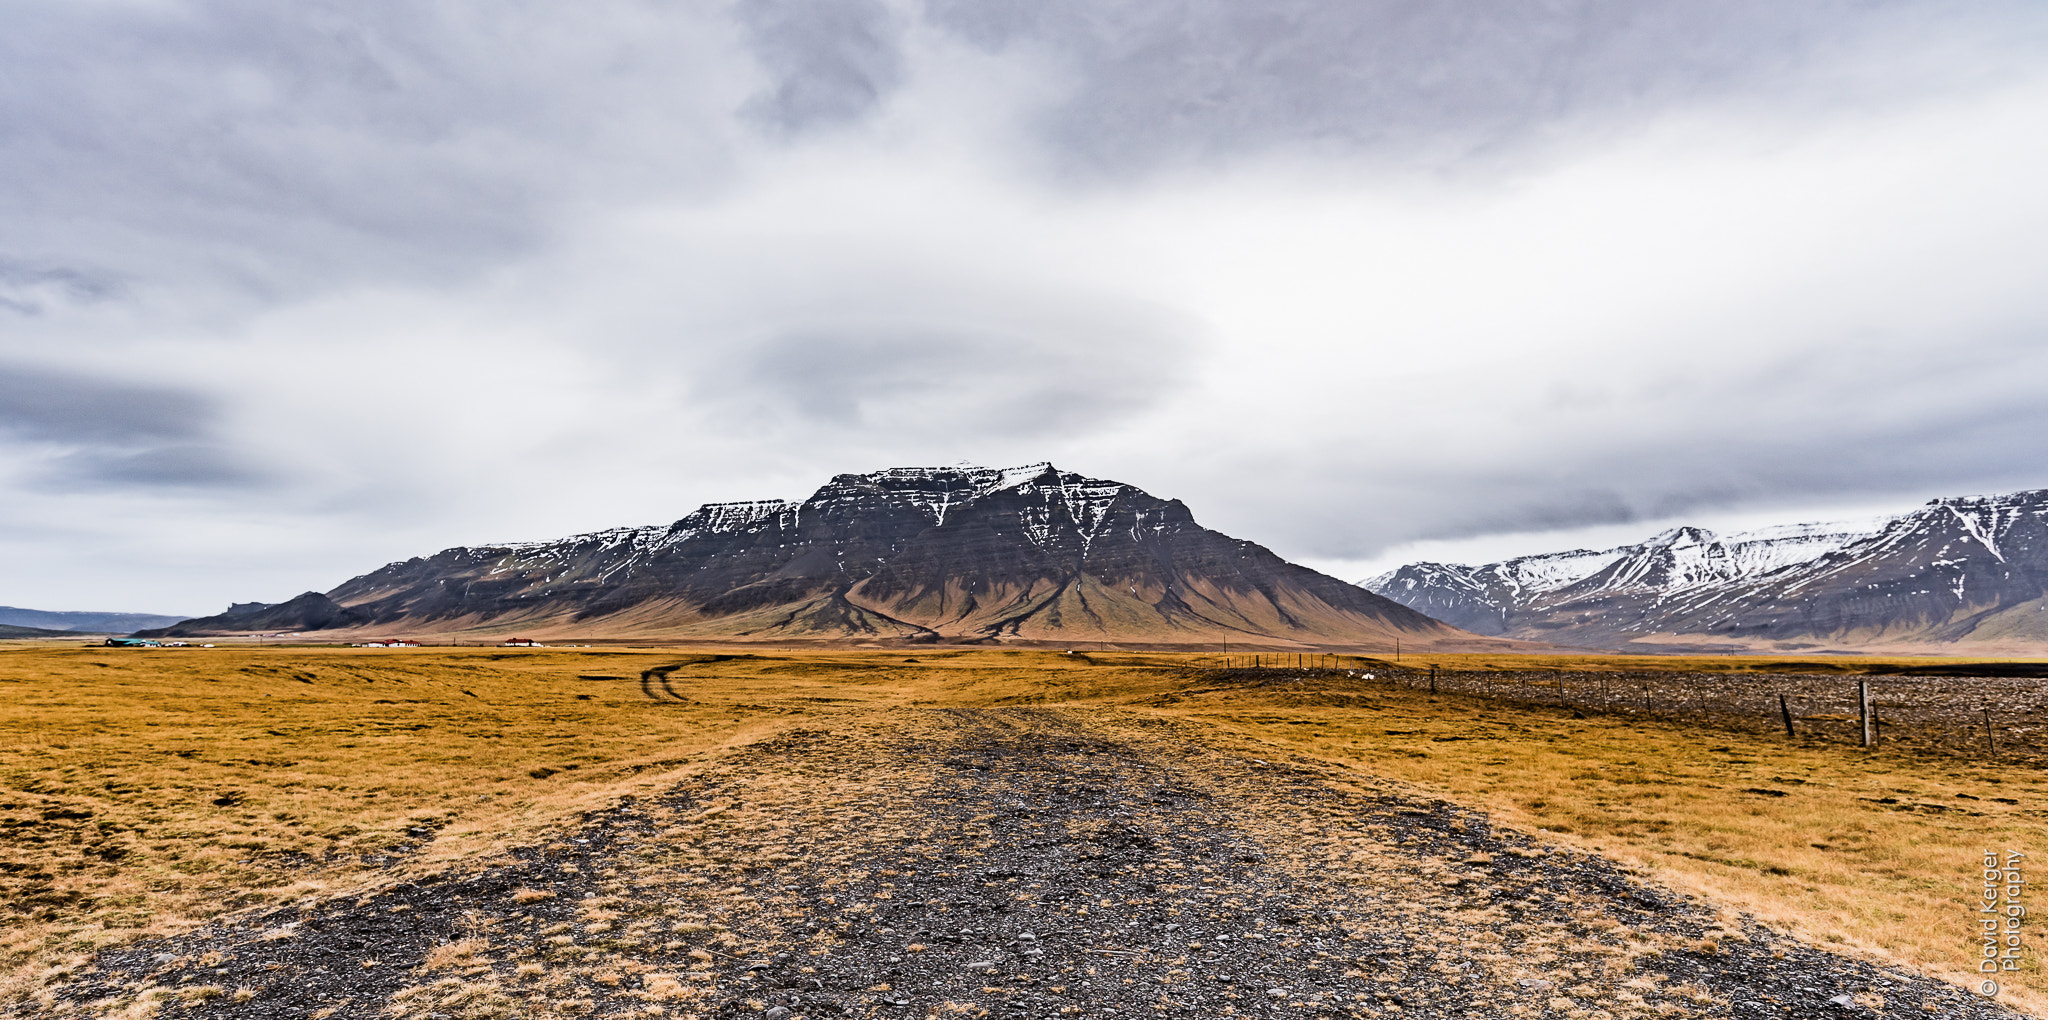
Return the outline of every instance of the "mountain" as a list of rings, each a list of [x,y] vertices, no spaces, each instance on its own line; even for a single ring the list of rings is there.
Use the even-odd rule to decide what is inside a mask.
[[[1559,625],[1548,618],[1557,604],[1590,601],[1664,600],[1698,591],[1715,591],[1817,557],[1877,532],[1882,523],[1797,524],[1720,537],[1702,528],[1674,528],[1642,543],[1601,551],[1579,550],[1527,556],[1476,567],[1426,562],[1412,564],[1361,582],[1362,586],[1458,627],[1484,634],[1505,634],[1518,628],[1553,628]]]
[[[64,637],[76,637],[78,633],[73,631],[15,626],[0,623],[0,639],[22,639]]]
[[[91,633],[123,634],[142,628],[167,626],[182,621],[185,617],[156,614],[46,611],[0,606],[0,626],[22,627],[46,630]]]
[[[234,604],[226,611],[213,617],[182,621],[170,627],[136,631],[136,637],[174,637],[213,636],[230,633],[289,633],[346,628],[365,625],[371,622],[370,616],[338,605],[327,596],[316,592],[307,592],[284,603],[270,604],[255,602]]]
[[[1937,499],[1910,513],[1869,523],[1791,525],[1724,537],[1696,528],[1677,528],[1636,545],[1525,557],[1478,566],[1415,562],[1362,583],[1364,587],[1472,632],[1595,647],[1779,650],[1884,648],[1934,650],[1962,644],[1979,653],[2048,649],[2048,489],[1998,496]]]
[[[773,500],[706,505],[671,525],[613,529],[546,542],[458,548],[387,565],[321,594],[183,623],[161,632],[172,637],[276,630],[558,636],[687,637],[758,641],[849,638],[963,642],[1122,643],[1215,647],[1227,643],[1299,647],[1496,646],[1355,586],[1290,563],[1265,548],[1202,528],[1180,501],[1159,499],[1129,485],[1034,465],[1017,468],[907,468],[838,476],[801,502]]]

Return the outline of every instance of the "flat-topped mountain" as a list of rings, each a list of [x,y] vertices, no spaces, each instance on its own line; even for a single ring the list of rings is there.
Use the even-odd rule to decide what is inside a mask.
[[[1037,464],[1018,468],[905,468],[838,476],[800,503],[776,500],[709,504],[670,525],[607,530],[548,542],[458,548],[385,566],[327,592],[181,624],[166,633],[188,635],[278,630],[434,633],[704,637],[743,640],[876,638],[921,641],[1109,642],[1213,647],[1224,643],[1360,648],[1485,642],[1361,588],[1286,561],[1261,546],[1202,528],[1182,503],[1152,496],[1134,487]]]
[[[181,621],[187,617],[157,614],[113,612],[47,611],[0,606],[0,626],[64,632],[121,634],[145,627],[164,627]]]
[[[1975,651],[2048,649],[2048,489],[1999,496],[1938,499],[1911,513],[1867,523],[1793,525],[1721,537],[1697,528],[1673,529],[1638,545],[1531,556],[1477,566],[1416,562],[1364,582],[1366,588],[1470,631],[1597,647],[1720,646],[1766,650],[1809,648],[1936,648],[1963,643]]]

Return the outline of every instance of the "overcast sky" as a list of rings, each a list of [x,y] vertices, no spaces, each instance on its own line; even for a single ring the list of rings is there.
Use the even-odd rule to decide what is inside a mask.
[[[1936,495],[2048,486],[2048,6],[2035,2],[1213,0],[591,0],[581,3],[0,0],[0,598],[0,605],[210,614],[232,600],[276,600],[440,547],[674,520],[703,501],[803,496],[833,474],[907,464],[1052,462],[1187,501],[1201,522],[1350,578],[1412,554],[1479,559],[1699,523],[1826,518],[1908,507]]]

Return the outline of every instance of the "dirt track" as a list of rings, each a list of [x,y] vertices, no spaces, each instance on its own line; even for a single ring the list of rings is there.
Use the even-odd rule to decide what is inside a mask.
[[[846,714],[826,728],[794,730],[723,758],[667,794],[586,818],[580,829],[472,873],[393,877],[392,884],[111,952],[61,991],[61,1001],[89,1016],[157,997],[166,1016],[224,1017],[867,1016],[1713,1016],[1752,1017],[2013,1016],[1956,988],[1822,952],[1636,882],[1603,860],[1541,846],[1474,813],[1339,770],[1215,753],[1169,723],[1121,713],[900,708]]]

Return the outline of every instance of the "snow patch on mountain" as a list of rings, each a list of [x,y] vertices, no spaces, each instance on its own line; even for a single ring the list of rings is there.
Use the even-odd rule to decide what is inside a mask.
[[[1579,550],[1479,565],[1412,563],[1364,582],[1364,588],[1470,630],[1610,646],[1635,642],[1668,643],[1675,637],[1750,642],[1749,647],[1808,648],[1816,641],[1855,646],[1891,642],[2048,641],[2048,626],[2033,617],[2048,596],[2048,489],[1996,496],[1938,498],[1909,513],[1884,518],[1780,525],[1721,536],[1697,527],[1673,528],[1636,544],[1595,552]]]

